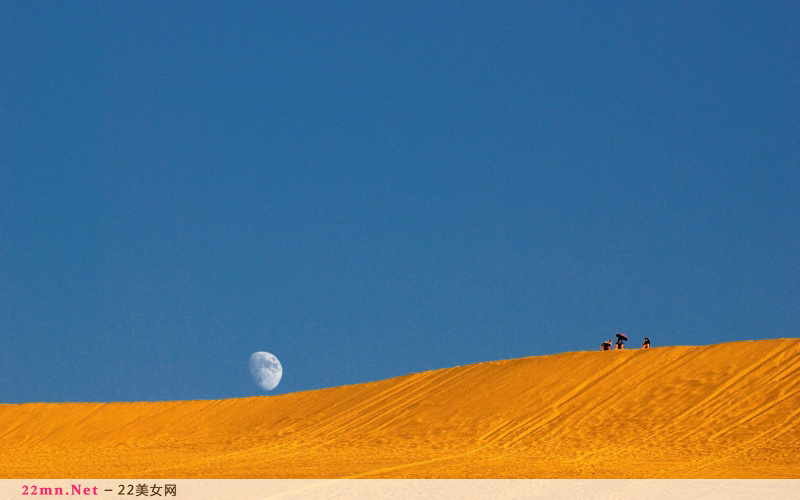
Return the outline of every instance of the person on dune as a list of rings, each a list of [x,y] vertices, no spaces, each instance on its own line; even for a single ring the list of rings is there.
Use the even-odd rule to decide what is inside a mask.
[[[649,349],[650,347],[650,341],[648,337],[645,337],[643,342],[642,345],[642,349]]]

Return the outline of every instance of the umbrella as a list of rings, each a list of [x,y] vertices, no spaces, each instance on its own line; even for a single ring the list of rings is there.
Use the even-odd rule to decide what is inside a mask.
[[[621,340],[626,341],[628,340],[628,338],[625,334],[621,333],[617,333],[616,336],[617,338]]]

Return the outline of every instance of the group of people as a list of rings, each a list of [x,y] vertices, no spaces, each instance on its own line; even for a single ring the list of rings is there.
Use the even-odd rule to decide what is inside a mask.
[[[619,350],[624,349],[624,342],[628,340],[628,338],[625,334],[619,333],[616,334],[617,340],[613,345],[615,345],[615,349]],[[612,340],[609,339],[601,344],[601,350],[605,351],[607,350],[611,350]],[[646,349],[650,348],[650,341],[648,337],[645,337],[641,345],[641,349]]]

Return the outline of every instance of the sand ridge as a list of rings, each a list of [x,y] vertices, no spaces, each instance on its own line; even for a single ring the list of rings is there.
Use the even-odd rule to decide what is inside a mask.
[[[376,382],[275,396],[224,400],[123,403],[37,403],[0,406],[0,478],[68,478],[72,477],[119,478],[449,478],[799,478],[800,468],[800,339],[792,338],[686,347],[577,352],[490,362],[412,374]]]

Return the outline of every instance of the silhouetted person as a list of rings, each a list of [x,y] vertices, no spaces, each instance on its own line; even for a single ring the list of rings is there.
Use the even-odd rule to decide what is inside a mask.
[[[650,347],[650,341],[648,337],[645,337],[643,342],[642,345],[642,349],[649,349]]]
[[[609,341],[604,342],[601,344],[603,352],[611,349],[611,346],[612,344],[611,340],[607,340]]]
[[[624,349],[624,343],[622,339],[618,339],[615,345],[617,350],[621,350]]]

